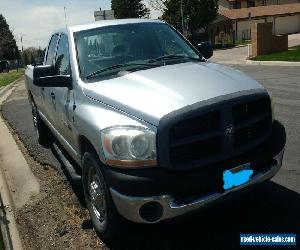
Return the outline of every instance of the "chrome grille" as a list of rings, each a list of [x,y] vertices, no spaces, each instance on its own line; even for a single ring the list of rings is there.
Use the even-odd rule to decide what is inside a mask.
[[[271,110],[271,105],[269,95],[265,93],[255,94],[230,98],[219,101],[199,104],[198,108],[193,107],[187,110],[183,110],[174,113],[164,121],[158,131],[158,140],[159,164],[164,167],[179,169],[188,169],[195,168],[229,158],[242,153],[253,148],[263,142],[271,132],[272,119]]]

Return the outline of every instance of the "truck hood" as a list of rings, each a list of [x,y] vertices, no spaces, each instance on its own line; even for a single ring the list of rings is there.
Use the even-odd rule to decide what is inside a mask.
[[[258,89],[265,91],[263,87],[256,81],[248,77],[241,72],[221,65],[207,62],[188,62],[185,63],[170,65],[124,74],[122,76],[107,80],[86,84],[85,83],[83,89],[86,95],[90,97],[143,120],[156,126],[159,124],[159,120],[165,115],[173,111],[195,103],[220,96],[242,91]]]

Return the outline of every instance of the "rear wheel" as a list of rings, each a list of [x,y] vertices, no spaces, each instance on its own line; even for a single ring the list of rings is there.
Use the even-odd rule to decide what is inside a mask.
[[[119,215],[115,206],[101,170],[101,165],[96,154],[92,152],[86,152],[83,157],[83,174],[82,176],[84,192],[86,202],[91,218],[94,227],[97,233],[102,237],[107,240],[111,239],[116,236],[120,233],[124,221],[122,217]]]
[[[35,132],[37,136],[38,143],[43,146],[49,146],[52,142],[52,135],[50,131],[39,116],[37,108],[34,102],[33,101],[31,102],[32,108],[33,123],[35,131]]]

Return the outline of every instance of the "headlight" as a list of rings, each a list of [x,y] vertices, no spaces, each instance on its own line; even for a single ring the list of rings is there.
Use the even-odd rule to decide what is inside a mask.
[[[143,167],[156,166],[156,134],[152,131],[145,128],[140,127],[128,126],[118,126],[105,129],[101,131],[101,136],[104,153],[106,159],[106,163],[111,166],[128,168]]]

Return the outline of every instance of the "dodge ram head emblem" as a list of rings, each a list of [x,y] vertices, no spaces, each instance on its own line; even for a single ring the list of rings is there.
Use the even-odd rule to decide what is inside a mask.
[[[230,125],[226,127],[225,131],[225,135],[230,138],[232,137],[234,133],[234,129],[233,125]]]

